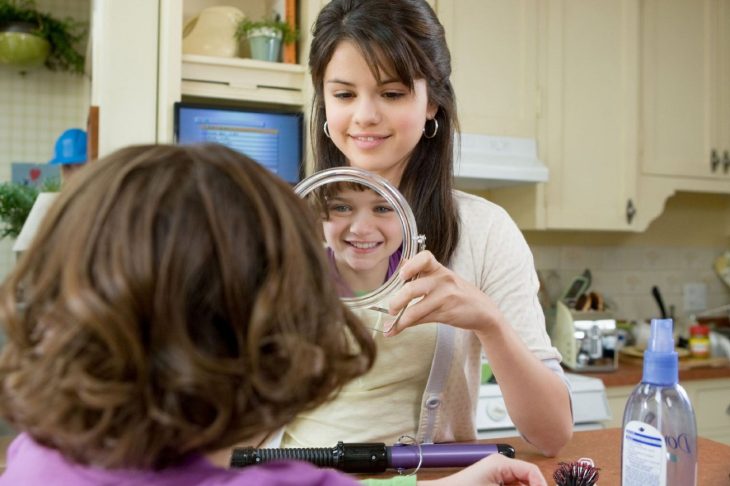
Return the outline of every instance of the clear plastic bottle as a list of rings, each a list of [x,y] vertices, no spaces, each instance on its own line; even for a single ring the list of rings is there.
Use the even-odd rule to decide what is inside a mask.
[[[674,349],[671,319],[653,319],[651,325],[651,337],[644,355],[643,375],[642,380],[629,397],[624,412],[622,442],[622,486],[692,486],[697,484],[696,420],[692,406],[685,391],[678,383],[678,356]]]

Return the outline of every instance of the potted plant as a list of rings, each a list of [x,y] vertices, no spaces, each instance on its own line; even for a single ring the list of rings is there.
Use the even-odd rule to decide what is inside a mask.
[[[22,69],[42,64],[51,71],[65,71],[80,74],[84,72],[85,57],[79,50],[79,44],[86,34],[85,24],[70,18],[60,20],[37,10],[34,0],[0,0],[0,62],[20,67]]]
[[[240,40],[245,37],[248,41],[251,49],[251,57],[255,59],[278,62],[282,43],[287,44],[296,41],[298,35],[297,31],[285,22],[278,19],[266,19],[255,21],[245,18],[238,24],[236,32],[236,38]]]
[[[55,179],[48,180],[40,187],[13,182],[0,182],[0,224],[0,239],[7,237],[17,238],[30,212],[37,197],[40,192],[58,192],[60,188],[60,182]]]

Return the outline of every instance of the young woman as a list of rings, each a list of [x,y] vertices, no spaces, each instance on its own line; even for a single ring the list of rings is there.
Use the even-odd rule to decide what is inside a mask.
[[[410,260],[400,271],[401,279],[418,278],[407,284],[389,302],[392,314],[412,302],[389,337],[375,336],[379,354],[372,372],[347,386],[337,401],[301,416],[288,427],[282,441],[288,446],[326,444],[333,439],[389,441],[408,433],[419,440],[437,442],[475,438],[474,420],[479,381],[480,353],[485,352],[500,386],[511,418],[524,437],[547,455],[554,455],[572,436],[570,393],[559,364],[561,357],[550,342],[537,296],[538,282],[531,253],[516,225],[502,209],[487,201],[453,189],[453,147],[458,124],[455,97],[450,81],[450,58],[441,24],[425,0],[333,0],[323,7],[314,26],[309,63],[314,86],[312,130],[316,169],[350,165],[375,172],[399,187],[414,211],[420,233],[425,234],[428,249]]]
[[[331,399],[343,384],[367,371],[374,357],[374,344],[357,319],[342,306],[328,278],[328,266],[315,228],[318,224],[289,186],[253,161],[222,146],[146,146],[123,149],[85,168],[59,195],[31,245],[0,290],[0,321],[8,338],[0,356],[0,413],[22,433],[10,445],[0,485],[194,485],[341,486],[358,484],[350,476],[296,462],[280,462],[236,470],[226,469],[232,444],[258,445],[295,415]],[[546,484],[536,466],[494,455],[446,479],[418,484],[449,485],[520,481],[539,486]],[[416,485],[415,477],[400,485]]]

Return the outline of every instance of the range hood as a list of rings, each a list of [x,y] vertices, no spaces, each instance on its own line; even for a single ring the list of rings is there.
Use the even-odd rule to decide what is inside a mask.
[[[522,184],[531,184],[548,181],[548,169],[538,158],[536,140],[527,138],[496,136],[466,133],[460,133],[461,150],[455,149],[455,166],[454,171],[457,187],[467,189],[485,189]]]

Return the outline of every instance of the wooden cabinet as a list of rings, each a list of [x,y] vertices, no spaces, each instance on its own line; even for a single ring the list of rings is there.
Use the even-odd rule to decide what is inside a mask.
[[[299,64],[274,63],[243,58],[224,58],[182,54],[182,31],[183,21],[207,7],[221,4],[220,0],[161,0],[160,38],[158,124],[157,137],[160,142],[172,142],[174,117],[173,110],[174,103],[184,98],[193,99],[215,99],[236,100],[247,104],[282,107],[300,110],[308,117],[311,94],[311,86],[305,65],[310,41],[310,27],[325,0],[299,0]],[[230,0],[224,4],[237,7],[253,19],[267,15],[263,3],[251,0]]]
[[[540,4],[542,18],[539,59],[541,93],[544,98],[538,124],[538,138],[541,159],[546,162],[550,170],[549,181],[544,185],[501,189],[490,192],[489,197],[505,207],[523,229],[602,229],[619,230],[632,229],[633,219],[627,216],[637,205],[638,114],[637,109],[639,82],[638,61],[639,11],[635,1],[627,0],[608,2],[587,2],[579,0],[552,0]]]
[[[537,63],[538,33],[538,3],[531,0],[437,0],[436,11],[444,27],[452,58],[452,82],[455,90],[462,132],[535,138],[538,112]]]
[[[730,445],[730,378],[722,379],[694,380],[680,382],[687,393],[693,406],[697,423],[698,436],[707,438]],[[623,413],[628,398],[635,386],[622,386],[620,387],[607,387],[606,391],[612,418],[603,424],[607,427],[622,427]]]
[[[642,69],[643,83],[642,128],[644,139],[642,170],[648,174],[706,178],[711,180],[720,178],[730,183],[730,154],[725,167],[722,160],[725,152],[729,152],[727,119],[730,115],[725,98],[730,81],[725,71],[730,53],[727,44],[727,31],[730,26],[727,17],[728,0],[643,0],[642,5],[642,17],[644,24],[642,39]]]

